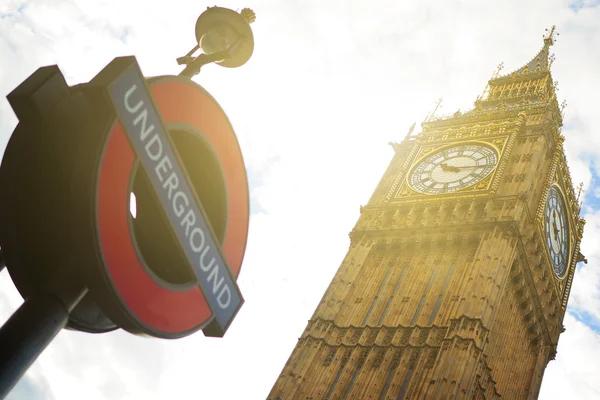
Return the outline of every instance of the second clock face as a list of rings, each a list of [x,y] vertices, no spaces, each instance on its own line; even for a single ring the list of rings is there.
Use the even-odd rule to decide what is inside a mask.
[[[565,204],[563,200],[562,196],[556,186],[552,186],[549,190],[545,208],[545,227],[547,246],[551,262],[557,276],[562,277],[566,271],[568,262],[569,250],[569,235]]]
[[[466,144],[446,148],[431,154],[417,164],[409,178],[411,186],[416,190],[422,193],[433,194],[458,191],[476,184],[491,174],[494,170],[498,160],[496,151],[487,146],[476,144]]]

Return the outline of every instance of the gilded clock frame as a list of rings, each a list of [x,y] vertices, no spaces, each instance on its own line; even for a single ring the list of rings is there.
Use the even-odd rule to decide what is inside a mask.
[[[502,136],[471,138],[465,140],[448,142],[438,142],[423,144],[420,145],[418,150],[410,162],[410,167],[405,170],[401,179],[400,183],[389,200],[391,202],[413,200],[417,201],[422,200],[427,200],[438,197],[448,198],[459,197],[466,195],[474,197],[486,196],[494,193],[500,181],[500,177],[508,161],[507,153],[509,153],[516,136],[515,134],[511,134]],[[447,148],[471,144],[485,146],[490,148],[496,152],[497,158],[497,163],[495,168],[487,177],[475,184],[457,191],[431,194],[423,193],[417,191],[410,186],[410,178],[412,173],[417,166],[434,152],[442,151]]]
[[[415,162],[407,174],[406,179],[407,184],[413,191],[427,195],[438,195],[448,193],[457,193],[477,185],[485,181],[496,171],[501,155],[497,148],[491,145],[485,144],[478,142],[460,142],[446,145],[434,150],[430,151]],[[488,164],[487,173],[482,177],[476,177],[479,179],[472,183],[468,184],[457,190],[450,190],[434,192],[427,192],[419,189],[415,186],[414,177],[416,172],[420,167],[434,156],[444,152],[450,149],[456,149],[470,146],[477,147],[492,152],[495,159],[493,165]]]
[[[573,255],[574,257],[573,251],[575,244],[575,230],[576,228],[573,224],[572,209],[568,206],[568,202],[566,194],[561,185],[554,178],[546,191],[542,202],[544,211],[541,218],[541,225],[538,227],[541,229],[544,246],[546,249],[546,260],[554,273],[554,275],[559,281],[563,281],[569,274],[572,265]],[[546,219],[545,210],[547,206],[548,197],[552,187],[554,187],[559,191],[563,204],[564,209],[566,214],[565,219],[568,225],[568,230],[567,234],[569,247],[568,248],[567,260],[563,274],[560,277],[555,271],[552,262],[550,258],[549,251],[546,240],[546,229],[545,231]]]

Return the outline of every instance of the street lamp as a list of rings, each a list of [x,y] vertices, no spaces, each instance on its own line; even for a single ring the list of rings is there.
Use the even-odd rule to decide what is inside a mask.
[[[186,65],[185,69],[178,75],[192,77],[199,73],[202,66],[211,63],[215,63],[224,67],[233,68],[238,67],[246,63],[252,55],[254,48],[254,42],[253,33],[250,26],[256,19],[255,13],[249,8],[242,9],[239,13],[230,9],[215,6],[209,8],[199,16],[195,28],[195,33],[197,44],[184,56],[177,59],[178,65]],[[200,48],[203,52],[197,56],[192,55]]]

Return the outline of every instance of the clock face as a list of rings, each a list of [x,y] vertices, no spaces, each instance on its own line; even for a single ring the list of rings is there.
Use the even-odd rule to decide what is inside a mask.
[[[549,253],[551,263],[557,276],[563,277],[568,265],[569,247],[569,235],[567,217],[565,204],[562,195],[556,186],[552,186],[549,191],[545,209],[545,226],[546,242]]]
[[[489,147],[477,144],[459,145],[443,149],[428,156],[417,164],[410,177],[410,183],[413,188],[421,193],[434,194],[458,191],[476,184],[488,176],[493,172],[498,160],[496,151]]]

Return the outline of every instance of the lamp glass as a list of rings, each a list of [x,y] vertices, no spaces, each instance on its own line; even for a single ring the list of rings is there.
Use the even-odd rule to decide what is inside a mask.
[[[220,24],[210,30],[201,37],[199,44],[204,53],[208,55],[228,50],[232,45],[236,43],[239,37],[236,31],[228,24]],[[224,60],[220,60],[216,62],[223,61]]]

